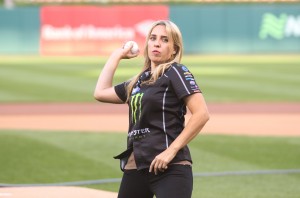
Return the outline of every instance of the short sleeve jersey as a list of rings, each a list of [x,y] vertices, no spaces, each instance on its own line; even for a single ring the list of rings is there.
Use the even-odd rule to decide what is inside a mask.
[[[145,84],[141,84],[141,82],[150,79],[150,72],[146,71],[142,74],[139,80],[133,89],[128,103],[129,107],[129,126],[127,142],[128,148],[133,148],[133,151],[136,163],[138,169],[148,168],[155,157],[169,147],[169,146],[178,136],[184,128],[185,121],[186,107],[183,98],[194,93],[200,93],[201,91],[197,84],[193,75],[186,66],[174,62],[160,78],[153,84],[149,85]],[[192,162],[190,152],[187,146],[186,146],[180,150],[171,162],[173,163],[185,160]],[[121,100],[125,102],[127,97],[126,90],[126,82],[125,82],[115,86],[116,93]]]

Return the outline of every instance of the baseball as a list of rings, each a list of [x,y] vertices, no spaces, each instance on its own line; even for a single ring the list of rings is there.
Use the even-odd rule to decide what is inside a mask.
[[[131,44],[133,45],[131,49],[131,53],[134,54],[138,53],[139,49],[138,44],[134,41],[127,41],[124,46],[124,49],[129,48]]]

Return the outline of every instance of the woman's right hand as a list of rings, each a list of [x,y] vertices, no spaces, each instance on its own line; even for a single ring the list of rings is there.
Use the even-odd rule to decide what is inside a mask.
[[[113,53],[113,55],[119,57],[121,59],[130,59],[138,56],[140,51],[138,49],[138,52],[134,54],[131,52],[131,48],[133,47],[132,43],[131,46],[127,48],[124,48],[124,46],[121,48],[116,49]]]

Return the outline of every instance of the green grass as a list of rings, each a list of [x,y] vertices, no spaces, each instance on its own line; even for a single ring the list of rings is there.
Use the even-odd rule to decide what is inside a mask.
[[[1,130],[0,135],[0,154],[1,158],[0,169],[0,183],[49,183],[116,178],[120,178],[119,162],[111,157],[124,149],[127,135],[123,133],[110,133],[64,132],[8,131]],[[209,135],[202,134],[191,142],[190,147],[194,162],[193,169],[195,173],[251,170],[300,169],[300,137],[261,137],[239,136]],[[195,177],[193,198],[238,198],[242,197],[253,198],[297,198],[300,193],[300,174],[275,174],[271,175],[256,175],[209,177]],[[109,183],[111,184],[91,185],[87,187],[114,191],[118,190],[119,183]]]
[[[296,102],[300,101],[300,92],[298,91],[300,86],[300,55],[280,55],[252,56],[184,56],[182,63],[188,66],[193,73],[208,102],[232,102],[236,101],[240,102],[251,101]],[[0,102],[89,102],[94,101],[93,94],[98,76],[107,58],[105,57],[49,57],[27,56],[2,56],[0,59],[0,76],[1,80],[0,87]],[[138,72],[143,62],[141,58],[127,60],[123,60],[116,73],[116,77],[113,83],[119,83],[128,79]]]

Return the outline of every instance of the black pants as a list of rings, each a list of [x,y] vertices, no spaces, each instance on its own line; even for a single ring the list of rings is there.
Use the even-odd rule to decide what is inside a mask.
[[[118,198],[153,198],[154,194],[158,198],[191,198],[193,185],[192,167],[187,165],[170,165],[167,170],[156,175],[153,173],[149,173],[149,169],[139,170],[125,170],[123,176],[119,191]]]

